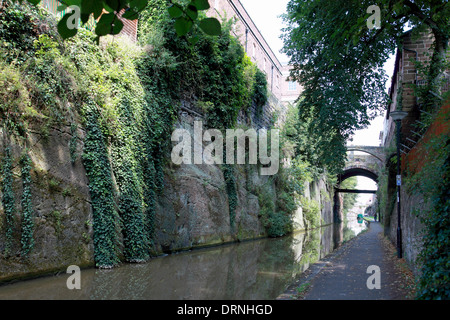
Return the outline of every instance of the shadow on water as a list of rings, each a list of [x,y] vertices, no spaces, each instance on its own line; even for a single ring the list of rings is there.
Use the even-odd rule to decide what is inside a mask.
[[[145,264],[124,264],[112,270],[86,269],[81,271],[81,290],[69,290],[66,285],[69,274],[62,274],[0,286],[0,299],[172,299],[205,299],[212,300],[217,299],[232,300],[275,299],[295,278],[312,264],[333,251],[338,245],[359,232],[340,225],[330,225],[306,232],[300,232],[280,238],[263,239],[186,252],[155,258]]]

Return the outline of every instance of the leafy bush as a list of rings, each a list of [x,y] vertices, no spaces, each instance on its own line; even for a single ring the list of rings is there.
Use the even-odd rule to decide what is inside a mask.
[[[27,128],[27,124],[26,120],[29,115],[32,114],[32,108],[30,108],[30,101],[27,89],[21,80],[21,74],[17,69],[0,61],[0,116],[4,130],[7,135],[11,134],[22,137],[26,134]]]
[[[25,3],[24,5],[9,3],[4,3],[0,9],[0,50],[6,63],[16,65],[20,65],[28,59],[33,56],[35,50],[33,44],[34,39],[36,38],[38,34],[37,21],[39,16],[37,12],[38,9]]]
[[[266,75],[260,70],[257,67],[256,70],[254,77],[254,84],[252,90],[252,100],[253,102],[256,106],[259,113],[263,112],[262,111],[263,106],[267,103],[268,92]]]

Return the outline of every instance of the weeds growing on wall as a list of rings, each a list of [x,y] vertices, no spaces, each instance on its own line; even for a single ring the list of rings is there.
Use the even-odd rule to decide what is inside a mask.
[[[302,123],[299,119],[298,106],[291,104],[288,108],[285,122],[281,131],[281,148],[285,158],[289,160],[289,165],[283,169],[278,178],[279,183],[278,202],[284,208],[283,212],[289,212],[291,216],[297,208],[302,207],[306,228],[314,228],[318,227],[322,224],[320,205],[316,200],[305,197],[304,192],[305,184],[319,178],[324,177],[324,171],[315,160],[318,156],[314,148],[310,143],[310,138],[308,135],[307,123]],[[328,174],[326,177],[328,183],[332,184],[336,181],[335,177]]]
[[[305,197],[301,197],[301,205],[303,210],[304,216],[308,223],[310,228],[316,228],[320,226],[320,221],[321,223],[320,216],[320,207],[319,203],[315,200],[313,199],[309,199]]]
[[[230,219],[230,224],[231,230],[234,230],[235,224],[236,209],[238,204],[238,201],[236,185],[236,180],[233,166],[229,164],[222,165],[222,169],[225,181],[227,196],[228,194],[228,203]]]

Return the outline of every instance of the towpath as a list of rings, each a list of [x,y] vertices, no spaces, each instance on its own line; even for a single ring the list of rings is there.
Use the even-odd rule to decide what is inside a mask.
[[[409,290],[412,286],[412,275],[406,267],[404,260],[396,258],[395,250],[388,240],[382,236],[384,228],[377,222],[371,222],[368,231],[354,238],[340,247],[324,259],[315,264],[283,294],[277,298],[281,300],[301,299],[308,300],[404,300],[413,298],[413,293]]]

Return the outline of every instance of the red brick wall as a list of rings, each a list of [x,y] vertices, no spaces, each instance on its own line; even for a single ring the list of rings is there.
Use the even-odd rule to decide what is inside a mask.
[[[431,53],[429,49],[433,43],[434,39],[431,33],[425,32],[420,34],[420,37],[416,38],[409,32],[403,39],[403,51],[400,59],[399,74],[403,82],[403,110],[409,111],[415,106],[415,98],[413,94],[413,89],[408,86],[408,84],[415,84],[416,77],[419,82],[423,80],[420,74],[415,75],[417,71],[415,65],[414,60],[416,60],[416,53],[417,51],[417,60],[421,62],[428,61],[429,57],[424,54]],[[415,52],[409,51],[411,50],[415,51]]]
[[[402,171],[408,167],[411,171],[416,173],[420,171],[425,163],[430,162],[434,159],[429,159],[429,157],[425,145],[431,139],[438,136],[443,135],[450,136],[450,124],[449,120],[450,114],[450,101],[444,106],[442,107],[437,116],[435,120],[430,126],[426,132],[421,140],[415,145],[407,155],[402,154],[402,158],[401,162],[402,166]]]
[[[124,12],[124,10],[122,10],[119,15],[120,20],[123,22],[124,26],[119,35],[125,35],[129,37],[133,42],[137,42],[137,29],[138,21],[137,19],[133,20],[123,19],[120,18]]]

